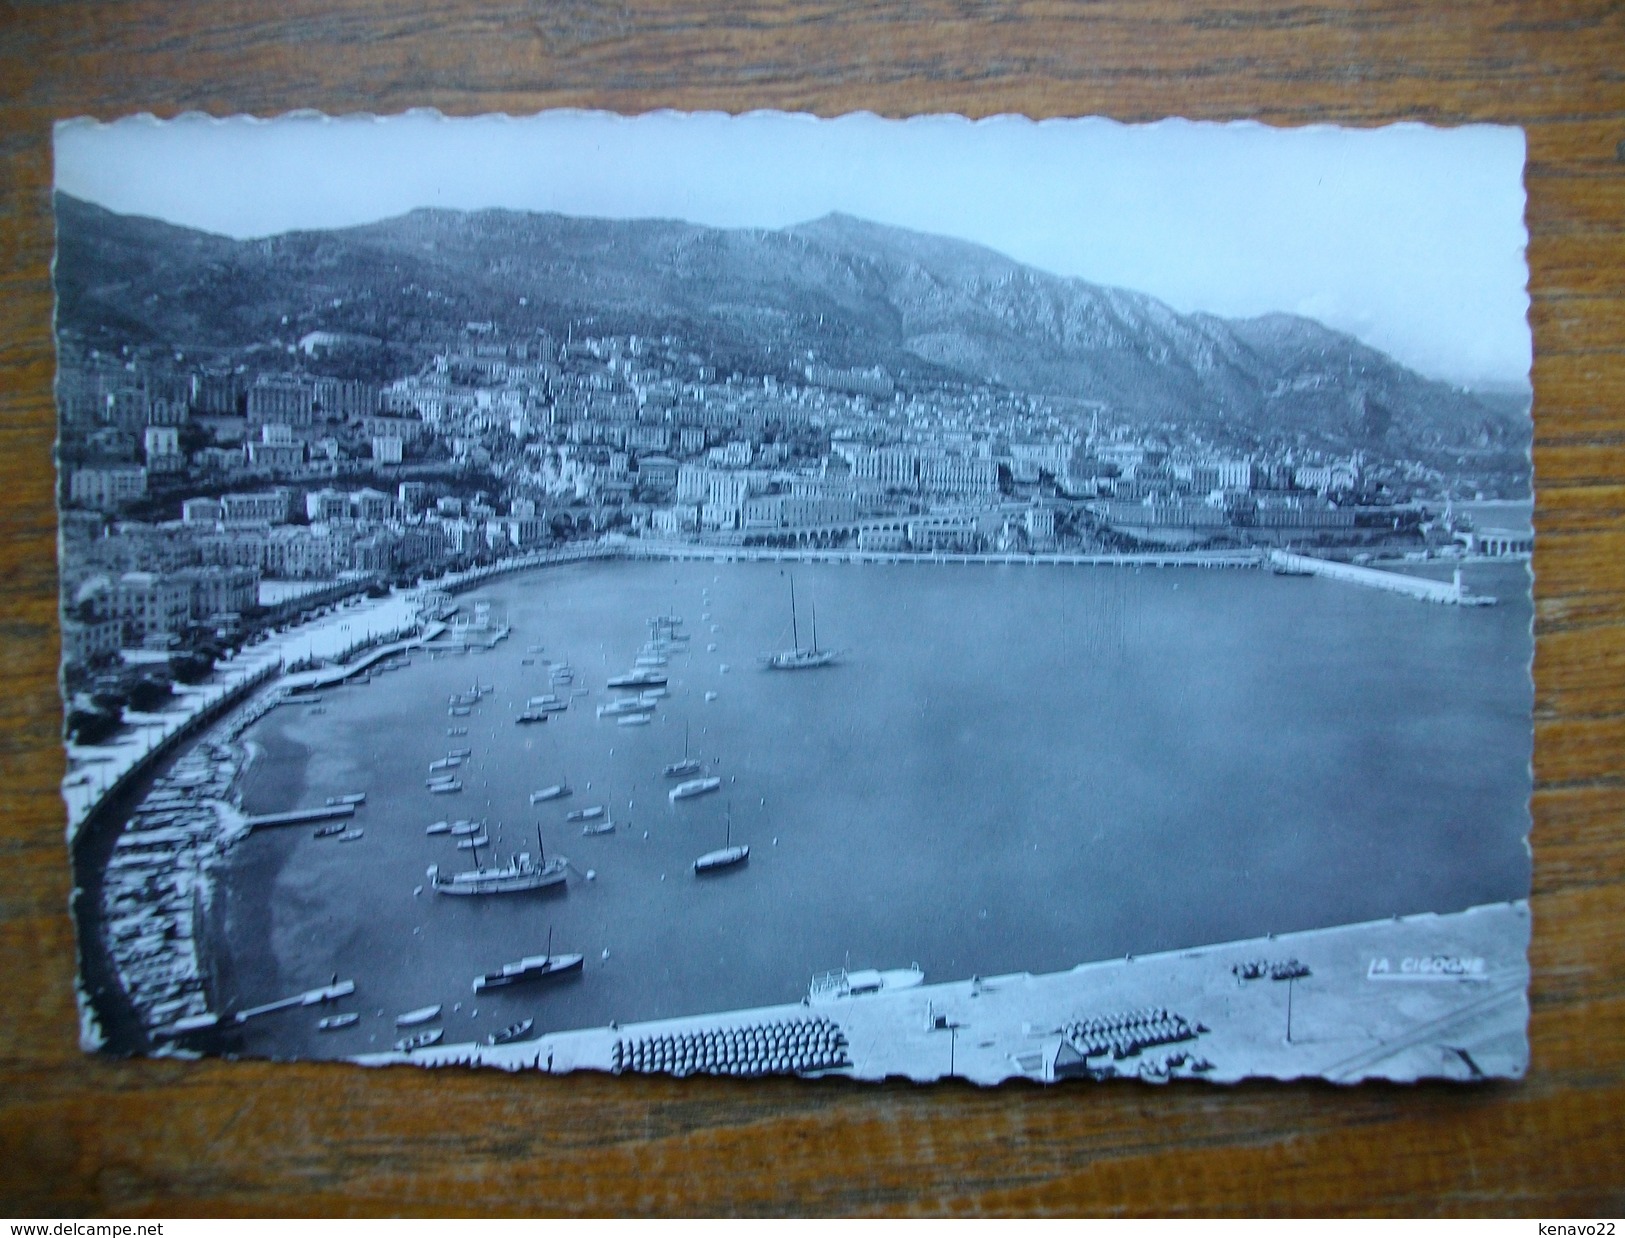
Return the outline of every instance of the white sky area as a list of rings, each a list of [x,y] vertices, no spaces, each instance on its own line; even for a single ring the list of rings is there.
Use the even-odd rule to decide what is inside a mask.
[[[1522,131],[1507,127],[1432,128],[1411,123],[1373,130],[1175,122],[1132,127],[1105,120],[925,117],[893,122],[862,113],[825,121],[801,115],[553,112],[534,117],[446,119],[422,112],[387,118],[295,114],[274,120],[134,117],[110,123],[64,122],[56,130],[56,187],[112,209],[242,238],[371,222],[424,206],[466,209],[497,207],[614,218],[675,218],[712,226],[778,228],[838,211],[889,224],[972,240],[1046,271],[1149,293],[1180,310],[1246,318],[1275,310],[1307,315],[1358,337],[1429,376],[1465,383],[1520,381],[1530,368]]]

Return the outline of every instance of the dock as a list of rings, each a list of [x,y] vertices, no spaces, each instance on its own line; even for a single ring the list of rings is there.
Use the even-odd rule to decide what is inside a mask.
[[[1384,590],[1443,605],[1492,605],[1496,598],[1468,593],[1461,581],[1460,568],[1456,569],[1453,581],[1447,582],[1352,564],[1331,561],[1274,549],[1267,555],[1267,565],[1288,574],[1306,574]]]
[[[356,804],[338,804],[245,817],[244,823],[249,830],[308,824],[355,816]]]
[[[954,1076],[989,1085],[1009,1079],[1126,1078],[1159,1083],[1177,1077],[1229,1082],[1250,1078],[1392,1079],[1521,1077],[1527,1066],[1529,905],[1516,900],[1445,914],[1427,913],[1083,964],[1064,972],[975,977],[844,998],[553,1033],[513,1045],[451,1044],[414,1052],[360,1055],[362,1064],[471,1065],[516,1070],[745,1074],[837,1074],[870,1081],[899,1076],[922,1082]]]
[[[332,983],[292,996],[239,1011],[234,1016],[236,1023],[243,1023],[250,1019],[285,1009],[314,1006],[339,999],[354,993],[356,988],[354,980],[336,980]]]

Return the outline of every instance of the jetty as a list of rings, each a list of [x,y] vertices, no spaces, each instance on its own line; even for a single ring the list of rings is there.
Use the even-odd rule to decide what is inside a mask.
[[[1496,598],[1469,593],[1462,583],[1460,568],[1456,568],[1453,579],[1449,582],[1276,550],[1267,555],[1267,566],[1284,574],[1312,575],[1401,594],[1432,603],[1447,605],[1494,605]]]
[[[244,825],[250,830],[307,824],[351,817],[355,815],[356,805],[351,802],[251,816],[244,818]]]
[[[356,986],[353,980],[335,980],[332,983],[285,998],[239,1011],[234,1016],[236,1022],[243,1023],[250,1019],[281,1010],[297,1007],[308,1007],[337,1000],[355,993]]]

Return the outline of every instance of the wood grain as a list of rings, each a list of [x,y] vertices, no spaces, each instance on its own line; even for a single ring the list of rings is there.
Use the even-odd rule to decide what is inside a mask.
[[[274,5],[95,1],[0,6],[0,727],[0,1212],[29,1214],[591,1213],[1618,1214],[1625,1210],[1625,587],[1625,9],[1603,2],[1296,3],[929,0],[669,3],[304,0]],[[78,1052],[60,775],[52,489],[50,123],[66,116],[357,110],[531,111],[563,104],[635,111],[656,107],[1057,115],[1251,117],[1274,123],[1497,122],[1525,125],[1537,399],[1537,705],[1532,1070],[1524,1083],[1483,1087],[1177,1086],[865,1086],[831,1082],[516,1077],[344,1066],[102,1061]]]

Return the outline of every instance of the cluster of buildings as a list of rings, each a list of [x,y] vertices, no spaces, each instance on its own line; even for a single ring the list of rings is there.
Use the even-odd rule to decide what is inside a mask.
[[[1442,493],[1444,479],[1417,465],[1331,455],[1294,443],[1209,443],[1192,425],[1127,423],[1101,403],[1047,399],[985,385],[904,382],[880,369],[843,369],[809,353],[774,376],[719,375],[711,361],[678,338],[506,336],[490,323],[469,323],[427,347],[412,372],[374,381],[319,372],[370,354],[367,338],[314,330],[291,346],[197,361],[155,348],[104,354],[65,339],[59,385],[66,610],[70,613],[69,661],[237,638],[272,611],[257,591],[260,582],[307,582],[345,588],[428,576],[600,532],[731,545],[844,546],[892,550],[1111,550],[1139,545],[1358,544],[1415,535],[1427,522],[1413,495]]]

